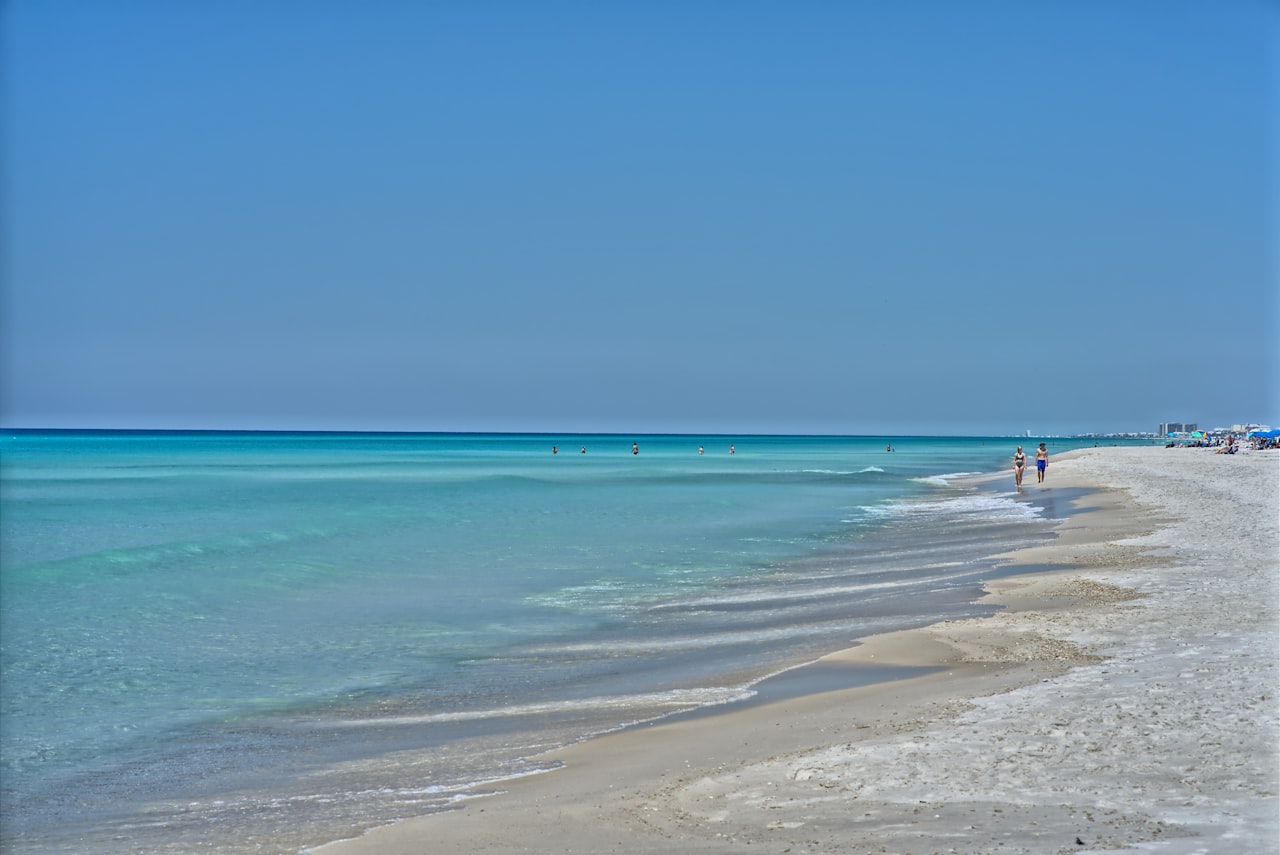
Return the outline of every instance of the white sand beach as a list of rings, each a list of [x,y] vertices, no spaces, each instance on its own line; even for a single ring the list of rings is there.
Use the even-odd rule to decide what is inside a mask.
[[[1009,562],[1072,565],[1071,569],[1004,578],[988,585],[991,599],[1008,607],[994,616],[880,636],[827,660],[943,665],[932,675],[857,689],[819,694],[630,729],[555,752],[563,769],[509,783],[500,794],[463,801],[455,811],[403,821],[314,851],[326,855],[374,853],[534,852],[1165,853],[1275,853],[1280,841],[1280,452],[1218,455],[1207,449],[1101,448],[1053,457],[1045,485],[1025,484],[1025,491],[1096,487],[1049,545],[1008,552]]]

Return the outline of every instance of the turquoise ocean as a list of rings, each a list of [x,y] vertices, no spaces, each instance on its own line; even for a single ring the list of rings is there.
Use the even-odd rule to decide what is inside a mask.
[[[503,779],[549,769],[542,752],[598,733],[705,706],[750,702],[765,678],[881,631],[988,613],[977,601],[983,582],[1004,573],[987,556],[1042,538],[1065,512],[1065,491],[1014,488],[1011,475],[980,488],[959,475],[1006,470],[1017,443],[1031,449],[1039,440],[1010,438],[76,432],[7,431],[0,441],[0,847],[7,852],[292,852],[399,818],[447,807],[465,794],[501,789]],[[1054,439],[1052,454],[1095,442]],[[848,678],[866,681],[897,676],[869,671]]]

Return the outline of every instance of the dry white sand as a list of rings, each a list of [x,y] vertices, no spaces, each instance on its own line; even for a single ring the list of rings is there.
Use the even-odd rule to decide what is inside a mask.
[[[1047,853],[1070,852],[1273,853],[1280,851],[1280,453],[1251,451],[1228,457],[1199,449],[1103,448],[1054,457],[1045,486],[1025,484],[1027,490],[1098,486],[1052,544],[1008,554],[1009,561],[1076,565],[1075,569],[1006,579],[990,584],[991,598],[1009,607],[993,617],[880,636],[829,660],[944,664],[939,674],[878,686],[816,695],[608,735],[555,753],[565,768],[512,783],[503,794],[467,801],[456,811],[409,820],[316,851],[322,855],[477,852],[739,852]]]

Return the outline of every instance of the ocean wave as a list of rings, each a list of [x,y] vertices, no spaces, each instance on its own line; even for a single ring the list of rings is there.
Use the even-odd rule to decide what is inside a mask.
[[[164,571],[189,561],[258,553],[265,550],[304,541],[323,541],[341,533],[318,525],[290,530],[276,530],[266,529],[199,540],[181,541],[112,548],[35,563],[25,569],[31,576],[50,583],[92,575],[101,568],[108,567],[115,573]],[[288,564],[289,575],[296,575],[304,571],[308,575],[318,572],[332,572],[332,568],[307,567],[301,562],[295,561]]]
[[[773,588],[750,593],[707,596],[652,606],[648,611],[685,611],[703,609],[724,609],[732,606],[761,605],[769,603],[796,604],[852,594],[865,594],[870,592],[897,589],[929,581],[916,576],[909,576],[899,580],[868,583],[855,583],[806,588],[802,590],[781,590]],[[916,568],[921,570],[938,569],[959,565],[964,562],[940,562]]]
[[[939,486],[950,486],[953,481],[967,477],[975,477],[983,473],[973,472],[957,472],[915,477],[910,478],[911,481]]]
[[[1038,506],[1001,496],[981,495],[966,495],[930,500],[892,500],[881,505],[862,506],[861,510],[871,516],[889,519],[958,518],[997,520],[1028,520],[1041,518],[1042,512]]]
[[[630,656],[639,653],[656,653],[705,650],[710,648],[828,636],[835,633],[857,630],[859,634],[873,634],[881,621],[863,616],[767,628],[756,628],[730,632],[703,632],[698,634],[668,638],[632,639],[533,646],[523,649],[522,654],[539,658],[553,658],[585,655],[594,658]]]
[[[754,697],[755,691],[747,686],[731,687],[707,687],[634,694],[602,696],[510,705],[485,709],[339,720],[326,723],[336,727],[354,728],[415,725],[472,721],[578,711],[621,710],[642,708],[687,708],[726,704]]]

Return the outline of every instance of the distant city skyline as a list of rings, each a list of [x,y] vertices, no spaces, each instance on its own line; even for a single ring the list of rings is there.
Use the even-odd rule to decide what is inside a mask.
[[[6,61],[0,293],[0,427],[979,435],[1145,432],[1169,418],[1222,427],[1248,420],[1280,424],[1277,116],[1277,4],[1253,0],[1220,2],[783,4],[695,3],[198,3],[13,0],[0,7]]]

